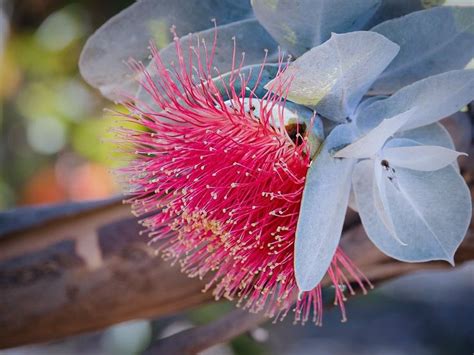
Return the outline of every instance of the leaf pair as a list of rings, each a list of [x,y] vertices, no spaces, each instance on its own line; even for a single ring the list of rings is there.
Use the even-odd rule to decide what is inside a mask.
[[[222,74],[231,67],[232,58],[229,54],[233,46],[232,37],[237,36],[237,53],[246,52],[246,65],[261,63],[266,48],[271,55],[277,55],[278,44],[294,55],[298,56],[329,39],[332,33],[344,33],[368,28],[380,24],[372,29],[402,46],[402,52],[372,88],[378,93],[390,93],[411,82],[447,70],[460,68],[474,56],[474,43],[472,27],[473,9],[446,7],[416,12],[408,16],[393,20],[389,20],[422,9],[421,2],[405,0],[358,0],[348,2],[344,0],[299,0],[295,1],[281,0],[253,0],[251,5],[246,1],[241,2],[207,0],[201,1],[140,0],[111,19],[89,38],[81,56],[80,67],[83,76],[91,85],[100,89],[104,96],[113,99],[123,98],[123,93],[133,93],[138,87],[126,64],[130,57],[147,65],[150,61],[148,45],[152,39],[163,52],[164,56],[173,56],[173,45],[169,45],[173,38],[169,30],[174,25],[179,36],[194,33],[201,38],[213,37],[214,31],[211,19],[215,19],[218,26],[217,64]]]
[[[323,277],[339,242],[351,184],[361,219],[369,237],[386,254],[405,261],[422,261],[442,259],[452,262],[454,253],[465,235],[471,216],[471,203],[468,189],[454,162],[460,154],[454,151],[449,135],[434,123],[446,116],[455,113],[474,98],[474,70],[452,71],[426,78],[404,88],[387,98],[372,98],[358,106],[364,88],[368,87],[382,70],[381,60],[388,62],[394,51],[388,40],[373,33],[358,32],[332,37],[324,45],[342,58],[352,58],[335,64],[319,53],[327,53],[327,49],[313,49],[296,61],[290,73],[300,85],[291,86],[290,95],[296,102],[307,103],[299,98],[303,95],[308,100],[315,91],[315,109],[336,121],[342,122],[342,117],[348,113],[353,123],[339,125],[328,136],[319,155],[312,164],[307,178],[295,243],[295,270],[297,282],[301,291],[312,290]],[[362,77],[367,81],[347,80],[363,68],[357,64],[372,47],[385,48],[386,53],[372,52]],[[326,96],[319,95],[318,87],[309,85],[306,76],[309,70],[313,76],[332,85]],[[362,52],[358,57],[357,48]],[[372,68],[372,61],[377,64]]]

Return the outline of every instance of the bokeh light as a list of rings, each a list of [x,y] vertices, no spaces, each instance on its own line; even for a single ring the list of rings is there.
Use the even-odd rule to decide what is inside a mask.
[[[104,107],[118,110],[113,104],[105,100],[82,80],[77,67],[80,52],[87,38],[100,23],[119,9],[128,5],[132,1],[118,1],[111,4],[96,4],[92,2],[44,1],[0,2],[0,189],[0,210],[19,205],[36,204],[104,198],[117,194],[119,190],[110,171],[123,161],[120,153],[114,151],[114,135],[110,132],[117,123],[113,114],[104,113]]]

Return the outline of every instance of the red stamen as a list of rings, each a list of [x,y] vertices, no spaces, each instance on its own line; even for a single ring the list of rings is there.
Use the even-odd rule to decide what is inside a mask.
[[[293,265],[295,233],[307,171],[310,163],[310,144],[307,136],[297,127],[296,132],[304,137],[297,142],[292,141],[284,127],[283,111],[289,82],[277,82],[263,98],[256,97],[255,92],[262,74],[263,65],[256,85],[246,90],[250,79],[242,74],[243,60],[237,65],[234,51],[232,73],[228,84],[220,77],[213,81],[210,73],[216,45],[215,40],[210,54],[201,59],[199,46],[194,50],[190,40],[189,57],[186,62],[179,40],[174,38],[179,62],[168,67],[162,61],[156,47],[151,47],[153,62],[158,76],[155,80],[139,62],[130,63],[141,78],[140,84],[160,110],[156,110],[143,102],[129,102],[127,119],[142,126],[142,130],[122,129],[120,138],[134,147],[135,157],[123,172],[128,176],[132,192],[130,200],[137,215],[147,215],[142,222],[151,236],[151,242],[160,241],[160,250],[167,259],[179,261],[183,271],[190,276],[202,277],[212,272],[213,276],[205,290],[212,288],[216,298],[224,297],[238,300],[239,305],[254,312],[263,311],[269,316],[277,318],[284,317],[293,304],[297,290]],[[364,285],[367,281],[341,250],[337,250],[327,275],[335,286],[335,301],[340,307],[345,321],[343,284],[354,292],[345,273],[365,291]],[[295,308],[295,321],[305,323],[313,313],[313,320],[317,325],[322,323],[322,290],[319,284],[314,290],[304,293]],[[245,99],[259,103],[259,113],[245,111]],[[226,102],[217,87],[222,86],[231,103]],[[242,89],[238,92],[233,88],[238,82]],[[274,117],[274,107],[278,107],[278,117]],[[280,60],[280,72],[285,66]]]

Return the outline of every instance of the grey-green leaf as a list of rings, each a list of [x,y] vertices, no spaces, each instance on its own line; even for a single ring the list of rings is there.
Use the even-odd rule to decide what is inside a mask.
[[[235,64],[238,68],[243,57],[244,59],[244,65],[249,66],[256,64],[256,68],[252,68],[252,75],[258,74],[259,67],[264,60],[267,52],[267,62],[276,62],[278,55],[277,43],[273,39],[259,23],[256,19],[252,19],[237,21],[217,28],[217,45],[214,51],[214,58],[210,72],[208,74],[214,77],[225,74],[232,70],[234,45],[235,42]],[[216,29],[212,28],[207,30],[184,36],[180,40],[183,55],[186,60],[191,57],[189,55],[190,50],[189,45],[191,43],[196,51],[204,62],[206,57],[210,57]],[[178,57],[175,43],[171,43],[160,51],[160,56],[162,61],[165,65],[178,64]],[[148,65],[147,70],[150,74],[152,79],[158,80],[154,63],[152,62]],[[146,95],[140,87],[137,96],[139,99],[153,105],[148,99],[148,95]],[[263,74],[276,74],[277,64],[273,70],[268,65]],[[199,66],[195,56],[192,52],[193,63],[195,67]],[[248,76],[250,68],[247,67],[243,74]],[[195,77],[197,84],[201,78]],[[204,40],[206,46],[202,45]],[[272,78],[268,77],[266,82]],[[260,91],[264,88],[262,84]],[[202,78],[204,81],[208,78]]]
[[[374,173],[368,167],[370,161],[362,161],[355,166],[353,178],[353,186],[359,211],[363,225],[369,237],[378,248],[388,255],[402,261],[415,262],[434,260],[445,260],[452,263],[454,254],[465,235],[471,218],[471,203],[469,191],[462,176],[451,166],[432,172],[423,172],[395,167],[396,172],[390,181],[385,173],[382,182],[387,203],[383,212],[387,214],[392,222],[396,238],[391,233],[382,220],[377,210],[376,198],[375,194],[380,192],[374,185]],[[381,165],[375,169],[384,169]]]
[[[398,53],[399,47],[384,37],[373,32],[360,31],[341,35],[333,34],[331,38],[323,44],[314,48],[297,59],[282,75],[281,79],[286,80],[292,78],[290,89],[288,93],[288,98],[293,101],[308,106],[314,106],[319,113],[327,118],[337,122],[345,122],[346,118],[351,115],[367,90],[378,76]]]
[[[348,158],[361,159],[373,157],[381,150],[387,140],[395,134],[412,116],[412,111],[407,111],[396,116],[383,120],[378,126],[374,128],[365,135],[361,137],[349,145],[338,151],[335,155],[335,157],[342,158]]]
[[[437,122],[433,124],[421,127],[414,129],[401,132],[395,134],[395,138],[400,138],[409,139],[415,141],[420,144],[425,145],[435,145],[443,147],[450,149],[456,149],[453,141],[449,133],[446,129],[442,124]]]
[[[466,154],[454,150],[439,146],[425,145],[420,145],[418,146],[388,147],[383,148],[383,158],[390,162],[391,165],[419,171],[436,171],[454,163],[458,157]]]
[[[384,119],[401,113],[413,109],[413,116],[401,130],[407,130],[431,124],[458,111],[474,99],[474,70],[455,70],[433,76],[423,79],[401,89],[389,98],[375,101],[359,113],[357,119],[357,125],[361,130],[365,130],[367,124],[371,126]]]
[[[324,143],[319,154],[312,163],[307,176],[296,234],[295,247],[295,276],[300,292],[312,290],[322,279],[330,265],[339,242],[349,197],[351,172],[355,161],[351,159],[338,159],[332,157],[332,151],[341,145],[346,144],[352,140],[352,133],[346,125],[340,125],[333,130]]]
[[[282,46],[290,51],[293,55],[298,56],[329,39],[332,32],[343,33],[362,29],[378,8],[381,0],[256,0],[252,0],[252,5],[256,16],[263,25]]]
[[[426,9],[430,7],[439,5],[440,1],[435,1],[411,0],[382,0],[381,3],[376,12],[368,23],[367,29],[371,28],[376,25],[383,22],[388,20],[406,15],[413,12]]]
[[[400,52],[384,72],[373,85],[372,90],[377,93],[390,94],[402,87],[429,76],[456,69],[463,69],[474,56],[474,8],[439,7],[428,10],[419,11],[400,18],[387,21],[378,25],[370,30],[381,34],[400,45]]]
[[[136,85],[130,77],[130,71],[125,63],[130,57],[148,64],[149,58],[148,46],[151,39],[161,48],[165,46],[173,39],[169,28],[175,24],[178,35],[184,35],[190,32],[202,31],[213,26],[211,19],[215,18],[220,26],[221,25],[250,16],[251,9],[247,1],[212,0],[208,1],[192,0],[142,0],[135,3],[109,20],[89,38],[82,52],[79,65],[81,73],[87,82],[101,91],[107,98],[117,99],[117,90],[124,90],[132,93]]]

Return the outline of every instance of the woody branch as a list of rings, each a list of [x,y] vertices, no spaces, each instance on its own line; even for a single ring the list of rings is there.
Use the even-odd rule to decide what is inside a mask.
[[[61,206],[20,209],[0,216],[0,348],[4,348],[51,340],[101,328],[130,319],[160,317],[201,305],[212,300],[212,294],[201,292],[206,280],[190,279],[181,274],[178,266],[171,266],[155,253],[155,247],[148,246],[146,236],[139,236],[140,228],[135,217],[131,216],[129,208],[116,199],[94,203],[72,204]],[[449,267],[448,263],[436,262],[413,264],[400,263],[384,255],[370,243],[361,226],[352,217],[348,219],[342,241],[342,247],[373,283],[380,283],[414,271]],[[234,312],[216,323],[192,330],[185,334],[188,340],[179,351],[190,352],[224,341],[254,326],[264,320],[257,316]],[[455,257],[457,265],[474,259],[474,236],[472,226]],[[474,161],[470,159],[461,160],[464,175],[472,190],[474,185]],[[223,322],[228,325],[227,330],[215,334],[214,330]],[[214,332],[213,340],[209,340],[208,332]]]

